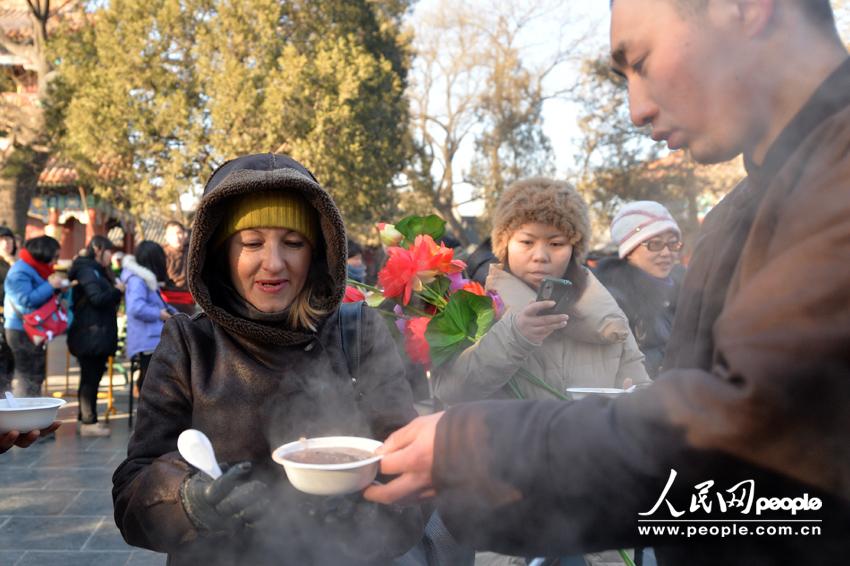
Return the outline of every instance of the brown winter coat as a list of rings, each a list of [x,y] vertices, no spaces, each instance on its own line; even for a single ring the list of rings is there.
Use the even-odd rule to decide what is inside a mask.
[[[837,564],[847,562],[850,526],[850,196],[850,63],[849,59],[819,89],[773,144],[760,168],[747,161],[748,178],[708,215],[681,292],[665,372],[648,388],[614,401],[588,399],[574,403],[489,402],[451,408],[437,427],[434,480],[441,493],[440,510],[447,525],[460,539],[506,552],[550,555],[639,544],[655,545],[660,564]],[[699,483],[715,479],[715,492],[753,478],[757,497],[802,497],[804,493],[822,498],[823,508],[791,516],[786,510],[766,517],[823,520],[821,537],[672,537],[638,536],[638,513],[653,509],[673,468],[679,473],[667,500],[680,511],[689,512],[690,497]],[[723,515],[715,504],[713,518],[741,518],[740,509]],[[655,517],[670,518],[665,504]],[[691,511],[686,518],[700,519],[707,515]]]
[[[435,395],[445,403],[453,404],[458,402],[510,396],[503,388],[519,368],[524,368],[562,393],[569,387],[592,387],[621,388],[624,378],[632,378],[635,384],[650,382],[643,365],[643,358],[629,329],[628,321],[612,297],[591,273],[587,272],[587,286],[575,306],[567,327],[552,334],[540,346],[529,341],[516,328],[517,312],[534,300],[536,295],[533,289],[499,265],[491,265],[485,288],[498,292],[506,306],[506,312],[477,344],[465,350],[449,368],[434,372]],[[552,399],[550,393],[518,378],[516,382],[525,399]]]
[[[166,255],[166,265],[167,275],[172,282],[174,290],[184,291],[188,291],[187,272],[188,244],[186,244],[180,248],[176,248],[169,246],[164,246],[164,250]]]
[[[127,460],[115,471],[113,492],[116,523],[128,543],[169,554],[169,564],[210,566],[240,564],[383,563],[414,545],[421,538],[422,518],[418,508],[404,510],[361,502],[349,523],[319,526],[306,512],[306,503],[318,500],[295,491],[270,456],[275,447],[303,436],[356,435],[381,439],[416,416],[403,367],[385,324],[372,310],[365,310],[362,328],[362,360],[356,383],[349,373],[341,346],[337,310],[344,290],[346,241],[341,218],[332,200],[307,172],[285,168],[272,170],[243,170],[230,173],[221,183],[209,183],[197,215],[189,259],[190,287],[204,313],[191,318],[180,315],[169,320],[149,366],[142,392],[136,428],[129,445]],[[227,293],[227,270],[207,249],[229,198],[248,192],[284,187],[298,191],[320,212],[322,235],[310,267],[314,283],[314,306],[330,311],[314,332],[291,329],[279,315],[260,315]],[[228,536],[199,532],[185,513],[179,497],[179,488],[193,470],[177,453],[177,436],[187,428],[200,429],[211,439],[218,461],[230,463],[249,460],[253,463],[253,477],[268,484],[272,510],[267,519],[256,526]]]

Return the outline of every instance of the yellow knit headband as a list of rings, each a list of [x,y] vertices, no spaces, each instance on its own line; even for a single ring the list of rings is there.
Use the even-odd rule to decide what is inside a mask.
[[[215,245],[219,245],[232,235],[242,230],[252,228],[284,228],[299,232],[315,247],[318,233],[318,219],[315,209],[300,196],[290,193],[283,193],[275,191],[248,194],[237,198],[227,204],[227,210],[218,231]]]

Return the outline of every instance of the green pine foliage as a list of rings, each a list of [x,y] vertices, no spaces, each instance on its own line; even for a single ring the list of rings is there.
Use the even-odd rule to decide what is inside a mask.
[[[64,154],[70,156],[96,194],[112,199],[137,214],[174,205],[182,192],[197,190],[215,167],[238,154],[272,151],[288,153],[305,164],[332,193],[348,222],[365,225],[395,213],[397,197],[391,183],[405,162],[407,103],[403,95],[409,63],[409,39],[402,32],[402,20],[409,2],[236,0],[113,0],[91,14],[92,25],[68,37],[56,51],[62,53],[54,116]]]

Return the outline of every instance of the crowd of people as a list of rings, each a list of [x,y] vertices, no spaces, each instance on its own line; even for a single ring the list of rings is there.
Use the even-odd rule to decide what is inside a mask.
[[[24,316],[41,308],[50,301],[59,299],[70,323],[67,327],[67,349],[77,360],[80,370],[78,392],[78,431],[81,436],[110,436],[110,429],[97,418],[97,393],[109,358],[116,355],[119,347],[119,309],[122,302],[126,305],[126,357],[137,359],[140,369],[139,386],[143,382],[148,363],[159,341],[163,323],[180,309],[195,308],[193,302],[178,298],[179,307],[167,302],[161,294],[170,290],[188,293],[177,286],[167,272],[166,251],[155,241],[141,241],[134,255],[121,254],[117,278],[114,270],[116,246],[107,236],[95,235],[74,259],[66,275],[55,270],[60,250],[60,243],[49,235],[37,236],[26,241],[18,254],[14,234],[4,226],[0,231],[0,271],[3,303],[2,320],[4,331],[0,340],[0,391],[10,391],[17,397],[34,397],[40,395],[46,375],[46,349],[50,340],[30,335],[25,327]],[[184,268],[185,263],[178,263],[177,269]],[[18,444],[25,442],[26,434]]]
[[[507,309],[482,338],[432,374],[435,396],[449,409],[418,418],[404,362],[381,314],[358,303],[351,309],[341,307],[347,279],[364,279],[363,249],[347,238],[342,213],[311,171],[286,155],[246,155],[224,163],[207,180],[188,240],[183,224],[168,224],[166,248],[148,240],[123,260],[119,279],[110,270],[114,245],[105,237],[93,237],[64,278],[53,271],[60,245],[47,235],[26,241],[17,256],[13,234],[0,230],[0,268],[5,274],[1,384],[24,396],[38,394],[44,378],[44,349],[25,333],[20,317],[60,294],[68,294],[74,313],[67,344],[80,363],[80,435],[109,434],[96,418],[96,391],[108,356],[118,348],[117,310],[123,298],[128,320],[126,350],[142,367],[138,420],[125,459],[112,476],[115,520],[127,543],[169,554],[169,564],[523,564],[536,555],[563,563],[618,564],[633,560],[610,549],[654,547],[656,552],[634,552],[634,560],[670,564],[838,563],[846,556],[850,523],[850,382],[848,288],[850,281],[850,59],[836,32],[829,1],[693,2],[686,0],[614,0],[612,4],[611,48],[614,71],[627,78],[632,119],[706,164],[743,154],[748,176],[706,217],[686,271],[680,263],[683,231],[661,202],[623,202],[608,228],[617,254],[586,267],[591,228],[587,204],[569,183],[539,176],[515,182],[498,198],[489,239],[470,258],[467,275],[500,295]],[[661,502],[677,476],[671,498],[708,479],[755,483],[779,498],[813,493],[821,502],[822,536],[691,540],[638,532],[636,519]],[[301,437],[360,435],[382,441],[381,482],[351,496],[315,497],[295,490],[269,456],[273,448]],[[225,473],[214,480],[185,462],[177,450],[177,437],[191,427],[209,436]],[[628,394],[563,401],[559,393],[576,387],[630,390]],[[570,301],[541,300],[540,291],[551,280],[560,281]],[[0,450],[33,443],[39,431],[0,437]],[[511,379],[523,370],[540,378],[542,388]]]
[[[342,217],[327,194],[304,167],[285,156],[261,155],[238,158],[219,169],[208,182],[188,247],[180,224],[168,224],[169,247],[145,240],[121,259],[117,279],[114,272],[116,246],[105,236],[94,236],[74,260],[66,278],[49,270],[58,257],[59,243],[46,235],[27,241],[21,259],[12,258],[5,284],[7,305],[13,313],[32,311],[57,293],[67,293],[73,314],[66,345],[79,362],[79,435],[106,436],[110,431],[97,416],[97,390],[108,360],[118,350],[118,310],[123,299],[126,318],[125,355],[140,362],[138,421],[124,462],[115,474],[116,518],[128,542],[170,553],[179,564],[203,560],[230,565],[239,556],[256,555],[260,561],[280,551],[277,529],[297,523],[303,544],[284,543],[287,551],[300,553],[308,563],[331,561],[381,563],[418,542],[423,526],[422,510],[388,507],[353,498],[341,509],[295,492],[267,457],[270,448],[305,435],[358,434],[382,439],[417,416],[404,364],[383,320],[369,309],[363,310],[363,352],[355,370],[337,344],[342,319],[335,317],[347,279],[363,279],[362,248],[345,236]],[[512,186],[500,201],[493,228],[494,254],[501,263],[488,265],[487,287],[501,294],[508,311],[478,345],[465,352],[446,371],[435,375],[435,395],[446,404],[497,396],[520,364],[538,373],[556,389],[577,386],[625,387],[650,381],[626,315],[583,262],[591,231],[587,205],[568,183],[537,177]],[[214,489],[206,476],[194,473],[173,450],[179,432],[193,427],[205,430],[230,468]],[[18,369],[14,390],[21,395],[38,395],[44,378],[44,346],[35,346],[9,316],[8,342],[15,345],[6,361]],[[549,302],[532,300],[543,277],[568,277],[575,285],[575,300],[567,314],[540,315]],[[189,289],[203,314],[199,318],[177,317],[175,325],[164,325],[179,312],[162,293]],[[668,213],[664,220],[631,239],[628,252],[655,237],[680,233]],[[308,512],[310,525],[299,516],[263,519],[271,506]],[[209,530],[221,534],[214,544],[185,545]],[[675,260],[676,246],[654,247],[646,253]],[[379,536],[369,537],[358,523],[368,516],[371,526],[382,525]],[[250,523],[253,535],[232,543],[230,535]],[[12,364],[22,342],[36,354]],[[527,398],[547,398],[537,390],[526,389]],[[193,267],[175,284],[175,270]],[[336,540],[340,544],[317,547],[315,540]],[[211,488],[227,505],[209,498]],[[163,502],[173,502],[165,515]],[[351,381],[338,379],[341,370]]]

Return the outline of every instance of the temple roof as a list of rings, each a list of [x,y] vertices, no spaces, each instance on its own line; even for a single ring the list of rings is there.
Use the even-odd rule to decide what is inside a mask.
[[[55,157],[51,157],[43,170],[39,176],[38,183],[38,188],[76,187],[79,180],[79,175],[74,166]],[[102,164],[99,168],[97,173],[99,178],[105,181],[111,180],[117,178],[117,170],[115,165]]]

